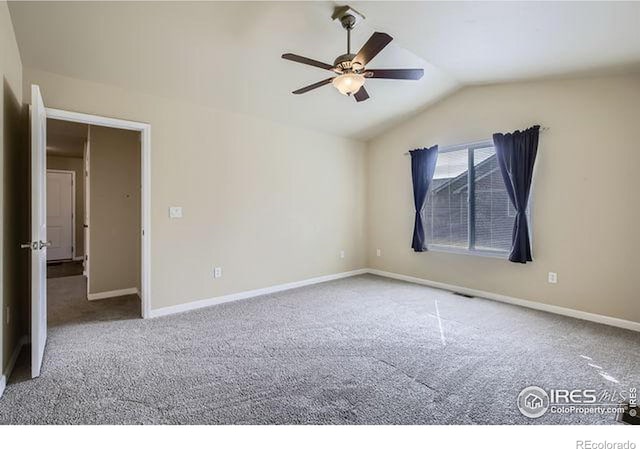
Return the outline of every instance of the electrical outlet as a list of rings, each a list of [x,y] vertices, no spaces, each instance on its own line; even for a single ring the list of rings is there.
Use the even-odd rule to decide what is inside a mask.
[[[381,249],[377,249],[376,252],[377,257],[381,257],[382,251],[381,253]]]
[[[340,258],[343,259],[345,258],[345,252],[346,251],[342,250],[340,252]]]
[[[555,284],[558,282],[557,277],[557,273],[553,272],[549,272],[548,275],[548,283]]]
[[[220,267],[215,267],[214,270],[214,278],[218,278],[222,277],[222,268]]]

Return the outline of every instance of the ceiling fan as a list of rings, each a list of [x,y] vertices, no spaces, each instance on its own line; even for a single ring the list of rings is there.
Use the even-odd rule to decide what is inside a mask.
[[[308,58],[290,53],[283,54],[282,58],[288,60],[316,67],[334,72],[337,76],[333,76],[318,82],[296,90],[291,93],[296,94],[302,94],[331,83],[342,95],[353,96],[357,102],[365,101],[370,97],[364,85],[367,78],[410,80],[420,80],[424,73],[424,69],[367,69],[366,65],[394,39],[386,33],[374,32],[357,54],[351,54],[351,30],[365,17],[348,6],[336,8],[333,18],[339,19],[347,34],[347,52],[337,57],[332,65]]]

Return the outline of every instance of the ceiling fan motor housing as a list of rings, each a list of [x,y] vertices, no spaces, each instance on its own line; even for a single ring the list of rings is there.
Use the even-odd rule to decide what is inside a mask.
[[[339,56],[335,59],[334,64],[335,68],[341,73],[352,72],[350,71],[357,72],[361,71],[364,67],[357,63],[352,63],[352,62],[356,55],[351,53],[346,53]]]

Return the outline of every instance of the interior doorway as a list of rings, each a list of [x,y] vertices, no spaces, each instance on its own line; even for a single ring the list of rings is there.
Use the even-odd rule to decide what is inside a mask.
[[[87,308],[83,302],[129,297],[130,302],[138,302],[141,291],[141,250],[142,246],[141,201],[142,186],[141,179],[141,138],[140,131],[73,122],[47,117],[46,178],[47,279],[68,278],[56,281],[47,288],[48,296],[55,300],[49,301],[49,314],[62,316],[74,314],[69,310],[57,310],[61,307]],[[60,295],[83,292],[76,304]],[[107,314],[110,304],[102,302],[101,306]],[[93,305],[90,315],[95,315],[100,308]]]
[[[137,304],[143,318],[148,317],[150,313],[150,274],[149,270],[150,250],[150,125],[141,123],[55,109],[46,108],[39,86],[31,84],[30,126],[31,148],[30,169],[31,173],[30,188],[30,241],[21,243],[19,247],[30,251],[31,329],[31,377],[38,377],[42,368],[48,333],[48,288],[50,283],[47,278],[47,251],[53,244],[47,237],[47,129],[49,119],[75,125],[79,124],[86,125],[88,137],[92,126],[134,131],[139,140],[134,150],[138,159],[136,184],[131,190],[137,191],[136,212],[137,218],[134,233],[138,242],[137,249],[137,264],[139,268],[136,291],[139,300]],[[85,180],[88,173],[86,161],[90,159],[91,140],[87,138],[82,150],[82,174],[75,177]],[[84,249],[85,256],[82,261],[84,266],[91,253],[91,239],[85,240],[89,243]],[[80,286],[84,293],[78,297],[89,299],[87,290]],[[69,252],[60,251],[57,256],[68,258]],[[72,257],[77,243],[73,241],[71,252]],[[83,229],[90,228],[90,223],[83,223]],[[66,263],[75,262],[71,259],[62,259]],[[66,244],[61,236],[59,246]],[[87,217],[84,213],[73,217]],[[88,206],[90,201],[81,201]],[[83,267],[83,273],[87,273],[87,269]]]
[[[141,187],[141,140],[139,131],[70,122],[48,118],[47,123],[46,225],[48,242],[47,253],[47,329],[50,336],[97,321],[121,321],[141,318]]]
[[[82,126],[87,133],[83,143],[75,147],[75,155],[80,162],[83,181],[81,200],[76,196],[76,216],[75,254],[71,260],[66,259],[59,265],[52,264],[49,268],[52,273],[57,270],[76,274],[79,269],[86,280],[86,298],[91,301],[130,295],[138,295],[140,303],[140,313],[143,318],[149,316],[150,308],[149,286],[150,222],[150,126],[147,124],[62,110],[46,108],[47,122],[65,122],[68,132],[73,125],[78,133]],[[136,273],[135,279],[130,279],[119,285],[118,281],[126,277],[126,273]],[[124,259],[131,266],[123,271]],[[112,250],[118,245],[122,247],[121,251]],[[115,207],[119,212],[112,213]]]

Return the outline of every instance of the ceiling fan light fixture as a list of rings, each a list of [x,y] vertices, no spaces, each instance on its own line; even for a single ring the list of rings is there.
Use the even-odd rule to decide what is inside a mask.
[[[355,73],[346,73],[335,77],[332,81],[333,86],[343,95],[350,95],[354,94],[359,91],[365,82],[365,78],[363,75]]]

